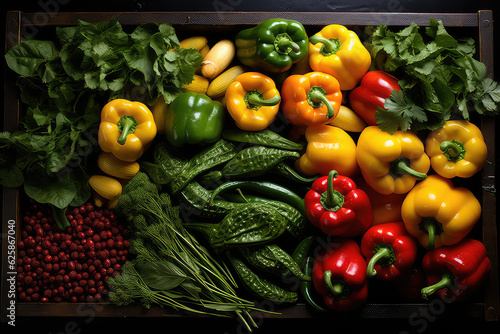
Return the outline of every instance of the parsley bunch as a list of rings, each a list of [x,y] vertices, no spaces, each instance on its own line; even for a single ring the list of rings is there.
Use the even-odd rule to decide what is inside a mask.
[[[398,32],[393,32],[385,25],[367,28],[369,39],[365,44],[371,54],[378,69],[393,73],[400,79],[399,83],[402,89],[400,92],[394,91],[386,101],[384,107],[377,110],[376,117],[378,125],[382,130],[392,133],[399,129],[403,131],[424,129],[433,130],[443,125],[445,121],[457,115],[469,121],[471,112],[493,117],[500,111],[500,86],[491,79],[485,78],[486,68],[484,64],[474,58],[476,44],[472,38],[456,39],[447,32],[441,21],[431,19],[429,26],[425,28],[425,36],[419,32],[420,28],[414,23]]]

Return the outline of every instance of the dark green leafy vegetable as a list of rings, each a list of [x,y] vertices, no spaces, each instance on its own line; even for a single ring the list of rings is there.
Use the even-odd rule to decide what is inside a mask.
[[[196,50],[181,49],[174,28],[167,23],[162,24],[150,23],[139,26],[129,34],[124,31],[116,18],[96,25],[81,21],[75,26],[56,28],[57,41],[26,40],[8,50],[5,57],[8,67],[17,74],[21,100],[27,107],[19,131],[0,133],[0,181],[3,186],[15,188],[25,185],[25,190],[41,203],[49,203],[59,208],[69,204],[83,203],[91,196],[86,177],[87,160],[98,148],[96,135],[101,108],[110,100],[118,97],[139,100],[151,105],[161,96],[169,103],[192,81],[195,69],[201,62],[202,58]]]
[[[217,259],[186,230],[180,217],[179,207],[173,206],[169,194],[159,192],[159,186],[153,183],[144,172],[138,172],[123,189],[118,201],[117,211],[127,220],[133,233],[130,243],[130,251],[137,257],[125,263],[120,274],[108,280],[110,287],[109,295],[112,302],[118,305],[128,305],[134,302],[138,302],[147,307],[154,305],[169,306],[176,310],[185,310],[193,312],[218,316],[236,315],[245,322],[249,331],[251,330],[242,314],[246,315],[253,322],[248,312],[254,308],[253,303],[237,296],[235,289],[236,283],[226,265]]]
[[[391,31],[385,24],[368,28],[369,39],[365,44],[370,51],[378,69],[394,73],[400,79],[399,83],[402,89],[401,93],[393,93],[384,105],[385,111],[380,107],[376,114],[377,123],[382,130],[392,133],[399,128],[403,131],[426,129],[433,130],[443,125],[446,120],[456,114],[469,121],[471,111],[484,115],[491,116],[498,114],[500,107],[500,87],[492,80],[486,77],[486,66],[474,58],[476,44],[472,38],[456,39],[447,32],[441,21],[431,19],[429,26],[425,28],[425,35],[419,32],[420,28],[414,23],[398,32]]]

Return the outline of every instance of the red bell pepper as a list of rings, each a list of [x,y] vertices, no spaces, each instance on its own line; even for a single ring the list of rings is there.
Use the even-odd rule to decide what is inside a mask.
[[[421,302],[422,297],[421,295],[421,291],[425,286],[425,278],[423,270],[419,267],[415,266],[414,267],[402,273],[394,283],[400,297],[409,302]]]
[[[347,238],[335,237],[326,250],[320,251],[316,257],[313,265],[312,278],[313,284],[317,292],[322,295],[326,306],[331,309],[337,311],[351,311],[359,308],[365,304],[367,299],[368,293],[366,270],[366,263],[356,242]]]
[[[375,114],[378,107],[384,108],[385,100],[390,97],[392,91],[395,90],[400,91],[401,89],[398,83],[398,79],[391,75],[383,71],[368,71],[363,77],[359,86],[352,90],[349,95],[349,100],[351,108],[369,125],[377,125]]]
[[[351,237],[359,236],[368,230],[372,224],[373,216],[370,202],[366,193],[362,190],[358,189],[354,181],[347,177],[339,175],[334,169],[328,175],[321,177],[314,181],[310,190],[305,194],[304,202],[307,216],[313,225],[320,229],[325,234],[334,236]]]
[[[372,226],[363,236],[361,242],[361,250],[367,261],[367,275],[369,278],[374,277],[380,280],[389,281],[396,279],[404,272],[408,270],[414,265],[417,253],[417,242],[406,230],[402,222],[393,222]]]
[[[459,243],[449,246],[444,246],[426,253],[423,258],[422,263],[422,267],[425,272],[427,286],[421,290],[422,296],[425,300],[434,293],[445,302],[463,301],[475,293],[486,279],[491,269],[491,263],[487,255],[485,246],[480,241],[468,238],[464,238]]]

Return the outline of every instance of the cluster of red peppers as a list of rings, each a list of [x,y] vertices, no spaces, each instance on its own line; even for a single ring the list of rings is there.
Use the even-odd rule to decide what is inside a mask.
[[[463,301],[474,294],[485,281],[491,269],[485,246],[479,241],[466,237],[473,224],[467,225],[456,216],[469,215],[468,219],[474,220],[481,212],[472,212],[479,206],[466,188],[452,188],[451,181],[438,175],[430,175],[425,182],[421,181],[405,196],[384,195],[374,192],[370,195],[365,183],[362,190],[352,179],[332,171],[328,175],[318,178],[311,186],[304,199],[307,216],[312,224],[324,235],[330,236],[327,246],[315,251],[311,273],[312,281],[306,284],[304,298],[317,309],[326,310],[313,299],[310,289],[323,297],[324,305],[331,310],[347,312],[358,309],[364,305],[368,298],[368,287],[370,279],[395,283],[406,297],[415,300],[415,294],[409,292],[411,283],[423,301],[433,294],[445,302]],[[415,213],[411,218],[379,221],[375,222],[372,204],[385,201],[387,205],[400,206],[405,214],[398,211],[392,217],[407,216],[409,211]],[[435,203],[424,199],[435,196],[440,203],[446,203],[449,212],[440,212]],[[433,245],[429,245],[429,231],[421,223],[434,225]],[[423,216],[420,222],[412,221],[418,213]],[[426,250],[418,267],[419,252]],[[447,194],[448,198],[443,198],[442,194]],[[420,230],[415,232],[410,227]],[[423,213],[424,208],[430,212]]]

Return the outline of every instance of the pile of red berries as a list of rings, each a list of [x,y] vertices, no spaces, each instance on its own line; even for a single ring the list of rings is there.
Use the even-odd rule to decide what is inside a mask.
[[[103,209],[96,210],[92,204],[88,203],[78,208],[68,209],[66,214],[71,226],[67,227],[64,231],[58,228],[53,218],[49,207],[31,201],[30,207],[24,214],[21,236],[18,242],[17,275],[17,285],[18,297],[19,301],[48,302],[87,302],[100,301],[106,298],[108,290],[106,282],[108,278],[120,274],[121,266],[127,259],[129,243],[127,239],[130,233],[123,225],[119,224],[112,210]]]

